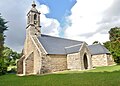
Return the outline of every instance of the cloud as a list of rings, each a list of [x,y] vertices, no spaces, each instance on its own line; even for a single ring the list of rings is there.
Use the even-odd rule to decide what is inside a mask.
[[[71,11],[71,15],[69,16],[67,16],[67,18],[69,25],[67,25],[67,27],[65,31],[65,35],[68,39],[69,38],[80,40],[86,41],[89,45],[90,44],[95,41],[97,41],[104,42],[109,40],[109,36],[108,31],[109,31],[111,27],[120,26],[120,16],[119,18],[120,14],[119,9],[120,8],[119,3],[120,1],[118,0],[75,0],[77,1],[75,5],[72,7]]]
[[[72,7],[70,16],[68,16],[65,18],[67,22],[65,29],[61,29],[60,24],[56,19],[51,18],[47,18],[46,15],[47,14],[51,12],[49,8],[49,7],[44,4],[41,4],[36,0],[35,1],[37,5],[37,9],[41,12],[41,26],[42,26],[41,30],[43,34],[47,34],[57,36],[59,36],[60,32],[63,32],[65,36],[65,37],[74,39],[82,41],[85,41],[90,44],[92,42],[97,40],[101,42],[105,42],[105,41],[109,40],[109,38],[108,31],[109,31],[111,27],[120,26],[120,10],[119,12],[120,7],[119,2],[120,4],[120,0],[76,0],[76,4]],[[33,0],[1,0],[0,3],[0,12],[5,20],[9,21],[7,25],[9,30],[5,33],[7,37],[6,36],[5,44],[9,47],[17,51],[21,51],[21,50],[23,47],[25,38],[26,28],[26,15],[29,10],[30,10],[31,6],[31,4]]]
[[[23,49],[24,42],[25,38],[26,28],[26,16],[27,12],[31,9],[31,5],[33,0],[11,0],[13,1],[9,0],[4,0],[0,1],[0,9],[1,7],[0,11],[3,17],[6,21],[9,21],[7,25],[9,26],[8,31],[5,32],[6,36],[7,36],[5,42],[6,45],[16,51],[22,52],[21,51],[21,49]],[[45,14],[48,14],[50,12],[49,7],[43,4],[41,4],[36,0],[35,1],[37,5],[38,10],[42,11],[41,12],[41,24],[42,28],[41,28],[43,33],[45,34],[49,34],[58,36],[60,25],[58,21],[56,19],[48,18],[47,18]]]
[[[41,8],[37,10],[41,10],[39,11],[43,14],[48,14],[50,12],[48,7],[47,6],[43,4],[44,5],[39,5],[40,7],[38,8]]]
[[[114,0],[114,1],[110,7],[108,8],[110,9],[108,9],[103,12],[103,16],[101,21],[97,23],[101,26],[100,27],[99,29],[103,28],[106,24],[106,26],[107,28],[105,29],[109,30],[110,27],[116,27],[114,26],[120,27],[120,10],[119,12],[120,7],[119,2],[120,4],[120,0]]]
[[[45,15],[41,15],[41,21],[42,19],[41,23],[42,27],[41,30],[43,34],[46,34],[54,36],[59,36],[59,32],[60,24],[56,19],[48,18],[47,19]]]

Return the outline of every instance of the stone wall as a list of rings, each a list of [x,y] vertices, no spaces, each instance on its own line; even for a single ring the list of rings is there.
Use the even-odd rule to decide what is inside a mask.
[[[84,64],[84,57],[85,53],[87,57],[87,62],[88,66],[87,69],[91,69],[92,67],[92,62],[91,55],[88,48],[85,43],[83,43],[80,49],[80,52],[76,53],[72,53],[67,55],[67,68],[71,70],[80,69],[80,70],[84,70],[85,69]]]
[[[40,56],[35,56],[36,54],[39,55],[37,54],[38,52],[33,39],[31,35],[27,35],[26,40],[24,46],[24,52],[25,58],[26,58],[24,62],[25,62],[24,65],[25,63],[24,67],[25,65],[24,70],[24,74],[27,74],[25,73],[29,74],[29,71],[33,71],[32,72],[32,74],[36,74],[39,70],[36,70],[36,64],[38,64],[38,62],[40,60],[37,59],[38,60],[37,62],[36,59],[37,57],[38,59],[39,57]],[[29,63],[29,58],[32,58],[30,56],[31,52],[34,52],[33,58],[34,62],[34,64],[30,64],[33,66],[30,66],[34,68],[30,68],[28,72],[27,67],[27,59]],[[39,64],[37,67],[40,66]],[[32,70],[30,70],[30,69],[31,69]]]
[[[42,58],[41,60],[43,54],[45,54],[44,50],[43,50],[41,45],[39,43],[39,47],[38,44],[37,36],[32,36],[27,34],[27,35],[24,45],[23,54],[25,57],[25,61],[21,61],[23,60],[20,61],[24,63],[22,64],[26,64],[22,66],[26,66],[22,68],[22,70],[23,72],[21,73],[26,74],[24,73],[30,74],[28,73],[36,74],[40,74],[41,66],[41,64],[42,60],[41,62]],[[30,55],[32,51],[34,54],[32,57],[33,62],[34,61],[32,65],[31,63],[31,67],[30,65],[29,69],[28,71],[27,64],[29,64],[31,57]],[[21,65],[20,63],[19,67]],[[31,71],[33,72],[30,72]]]
[[[23,74],[23,61],[25,58],[24,54],[17,62],[17,74]]]
[[[100,54],[98,55],[93,55],[92,57],[92,61],[93,67],[100,66],[107,66],[108,65],[107,62],[107,55],[105,54]]]
[[[25,74],[31,74],[35,71],[33,71],[34,67],[33,63],[34,65],[34,53],[32,52],[25,60],[25,66],[26,66],[25,70]]]
[[[73,70],[76,69],[81,69],[81,65],[80,54],[78,53],[71,53],[73,54],[68,54],[67,57],[67,69]]]
[[[28,43],[27,46],[27,53],[29,56],[30,52],[34,52],[34,57],[33,55],[34,59],[34,63],[33,66],[34,64],[33,74],[40,74],[42,65],[42,58],[46,57],[46,53],[44,49],[40,43],[37,37],[38,36],[31,36],[26,40],[28,40],[27,43]]]
[[[34,52],[34,74],[40,74],[40,72],[42,64],[42,58],[43,52],[41,46],[37,45],[39,44],[36,36],[32,36],[31,41],[32,39],[32,48]]]
[[[112,65],[115,64],[114,60],[112,56],[113,55],[107,55],[107,61],[108,65]]]
[[[67,68],[67,60],[66,55],[46,55],[46,57],[43,57],[42,60],[42,64],[41,73],[47,73],[59,71],[66,70]]]

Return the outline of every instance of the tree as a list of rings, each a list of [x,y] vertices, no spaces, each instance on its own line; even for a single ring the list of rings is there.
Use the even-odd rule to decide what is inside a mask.
[[[6,23],[7,23],[2,17],[0,14],[0,75],[5,74],[7,70],[7,68],[4,62],[3,49],[4,51],[4,40],[5,38],[4,31],[8,30],[7,29]]]
[[[120,42],[120,27],[113,27],[115,28],[111,28],[109,32],[109,37],[110,41],[115,41],[113,42],[118,41]]]
[[[100,44],[100,42],[98,41],[94,41],[93,44]]]
[[[105,42],[104,45],[107,49],[108,48],[111,53],[113,57],[115,62],[119,64],[120,64],[120,28],[118,27],[114,27],[116,28],[111,28],[109,32],[109,37],[110,41]]]
[[[4,56],[6,59],[5,58],[5,62],[7,65],[8,66],[12,65],[10,66],[16,66],[16,60],[20,58],[21,56],[21,54],[20,54],[15,51],[14,51],[8,47],[4,47],[4,51],[3,52]]]

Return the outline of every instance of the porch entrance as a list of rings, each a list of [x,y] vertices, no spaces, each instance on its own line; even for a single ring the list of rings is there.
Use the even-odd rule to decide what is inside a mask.
[[[88,64],[87,55],[85,53],[83,59],[84,64],[84,68],[87,69],[88,69]]]

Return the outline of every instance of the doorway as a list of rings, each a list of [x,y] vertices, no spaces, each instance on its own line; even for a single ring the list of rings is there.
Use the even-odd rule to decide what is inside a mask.
[[[85,53],[83,59],[84,64],[84,68],[87,69],[88,69],[88,64],[87,55]]]

